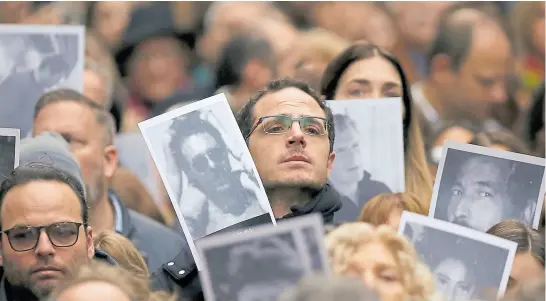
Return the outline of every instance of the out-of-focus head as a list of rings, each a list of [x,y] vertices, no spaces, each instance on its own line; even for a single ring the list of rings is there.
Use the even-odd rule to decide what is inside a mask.
[[[371,224],[377,226],[385,224],[391,227],[395,230],[398,230],[402,213],[403,211],[407,211],[423,215],[428,215],[428,209],[414,194],[408,193],[385,193],[377,196],[368,201],[360,213],[359,221]]]
[[[342,37],[351,41],[366,40],[388,51],[393,50],[398,38],[398,34],[390,14],[384,8],[382,4],[378,4],[374,2],[318,2],[311,11],[312,18],[316,24],[320,27],[333,32]]]
[[[283,79],[270,82],[265,89],[254,95],[237,116],[237,122],[256,165],[257,170],[266,188],[286,187],[320,189],[326,182],[332,168],[335,155],[333,151],[334,137],[334,127],[332,113],[325,103],[306,83],[289,79]],[[305,118],[296,121],[292,118]]]
[[[507,100],[507,81],[512,62],[511,46],[507,35],[495,19],[476,8],[455,5],[444,12],[437,34],[430,47],[429,60],[428,81],[435,83],[435,88],[446,109],[450,111],[450,115],[460,119],[477,120],[490,117],[492,108],[496,104],[504,104]]]
[[[489,131],[477,133],[474,137],[469,143],[472,144],[491,148],[501,150],[523,154],[530,155],[531,152],[524,141],[511,132],[506,130],[506,131],[498,130],[500,131]]]
[[[236,36],[231,40],[227,42],[221,52],[216,69],[216,89],[225,88],[236,91],[239,90],[247,91],[247,93],[255,93],[262,88],[276,76],[277,64],[275,53],[270,43],[264,39],[248,33],[244,35]],[[233,111],[238,112],[246,103],[249,99],[237,99],[233,94],[228,100]]]
[[[426,2],[412,1],[404,2],[398,1],[388,2],[387,6],[394,17],[397,27],[404,42],[414,47],[425,49],[432,41],[436,35],[438,23],[440,19],[441,13],[453,3],[449,1],[442,1]]]
[[[369,224],[359,222],[343,224],[327,234],[325,242],[333,273],[338,276],[347,276],[359,278],[364,284],[378,293],[382,301],[400,301],[409,298],[430,299],[434,294],[434,284],[431,272],[421,261],[414,248],[408,240],[400,236],[390,227],[383,225],[376,228]]]
[[[126,28],[129,23],[132,9],[133,9],[133,2],[127,1],[107,1],[105,2],[92,2],[88,10],[89,14],[88,19],[88,24],[91,29],[97,32],[111,49],[115,49],[119,44]]]
[[[48,131],[58,133],[65,138],[70,145],[72,153],[77,159],[82,170],[83,177],[86,184],[86,190],[89,204],[92,209],[106,194],[108,187],[107,182],[113,175],[117,167],[117,152],[113,143],[115,132],[115,126],[111,114],[98,104],[76,91],[68,89],[59,89],[48,92],[41,96],[35,107],[33,133],[34,137]]]
[[[511,11],[510,19],[515,36],[517,45],[522,55],[534,54],[544,57],[545,53],[545,6],[543,2],[517,2]]]
[[[287,18],[269,2],[248,2],[234,1],[232,2],[215,2],[211,4],[206,13],[204,19],[204,32],[198,43],[197,50],[200,56],[210,63],[215,64],[225,43],[227,43],[235,35],[252,29],[256,25],[256,21],[262,21],[270,18],[282,20]]]
[[[26,17],[31,14],[33,6],[33,2],[21,1],[6,1],[4,2],[0,2],[0,21],[3,23],[18,23],[22,18]]]
[[[90,58],[86,58],[85,62],[83,78],[83,95],[94,101],[98,104],[102,106],[107,110],[111,108],[113,101],[114,88],[115,84],[114,74],[108,70],[106,66]]]
[[[80,301],[103,300],[129,301],[134,300],[147,300],[149,292],[144,296],[140,296],[135,293],[135,289],[142,285],[141,281],[128,271],[120,267],[114,266],[110,266],[100,262],[94,262],[82,267],[57,287],[48,300],[53,301]]]
[[[289,77],[299,79],[308,82],[317,92],[320,88],[320,81],[325,70],[329,62],[333,59],[349,46],[349,42],[336,34],[321,28],[317,28],[302,32],[299,35],[291,50],[280,63],[279,69],[281,76]]]
[[[39,298],[45,298],[52,292],[62,279],[72,274],[81,265],[91,260],[95,254],[92,239],[92,229],[88,225],[88,216],[83,187],[78,180],[66,171],[41,163],[32,163],[20,166],[5,179],[0,187],[0,217],[2,236],[0,243],[3,262],[4,276],[10,284],[27,289]]]
[[[119,266],[119,267],[127,270],[135,277],[139,278],[143,282],[142,286],[134,288],[135,294],[145,297],[147,294],[147,287],[145,284],[148,280],[150,276],[146,262],[138,250],[129,239],[126,238],[122,235],[110,230],[105,230],[93,238],[95,248],[105,252],[113,258]]]
[[[519,286],[524,283],[544,276],[545,258],[545,243],[544,234],[524,224],[517,220],[506,220],[495,225],[486,232],[489,234],[518,243],[518,247],[516,255],[513,263],[506,294],[509,295],[515,293]]]
[[[255,20],[254,26],[271,44],[275,52],[278,64],[280,62],[293,51],[294,44],[298,39],[299,33],[295,26],[285,20],[277,18],[267,18],[263,20]]]
[[[309,276],[302,279],[297,286],[286,291],[278,298],[278,301],[328,301],[335,300],[358,301],[380,301],[379,296],[374,292],[363,286],[358,280],[339,277],[315,276]]]

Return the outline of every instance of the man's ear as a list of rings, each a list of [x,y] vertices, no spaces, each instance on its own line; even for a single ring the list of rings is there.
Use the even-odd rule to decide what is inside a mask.
[[[439,54],[432,58],[430,65],[430,72],[429,72],[431,76],[436,82],[443,83],[452,79],[453,75],[453,71],[451,65],[451,59],[447,55],[443,54]]]
[[[329,179],[330,175],[330,174],[332,170],[334,165],[334,161],[336,156],[336,154],[333,150],[329,155],[328,157],[327,166],[327,175]]]
[[[116,147],[113,145],[108,145],[110,146],[106,146],[104,153],[104,174],[107,179],[108,179],[112,178],[116,171],[118,166],[118,155]]]

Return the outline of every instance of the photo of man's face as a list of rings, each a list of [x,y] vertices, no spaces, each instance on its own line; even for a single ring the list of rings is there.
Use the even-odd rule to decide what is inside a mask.
[[[212,135],[206,132],[202,132],[193,135],[185,139],[181,144],[182,153],[190,164],[191,170],[189,174],[194,179],[198,176],[198,181],[208,187],[214,187],[214,191],[223,196],[222,198],[215,197],[211,200],[222,200],[221,204],[216,204],[223,208],[230,208],[229,197],[228,191],[232,188],[230,178],[231,167],[226,149],[214,139]]]
[[[452,258],[445,258],[433,271],[436,283],[437,290],[442,293],[447,301],[470,301],[475,290],[474,277],[465,265],[463,261]]]
[[[480,157],[475,157],[466,161],[462,166],[450,190],[450,197],[447,215],[449,221],[461,225],[485,232],[492,226],[504,219],[506,212],[511,208],[507,208],[511,201],[508,192],[508,178],[510,174],[509,168],[502,168],[486,158]]]
[[[363,177],[363,165],[361,157],[361,148],[357,131],[351,119],[346,115],[337,115],[334,122],[336,125],[336,140],[334,146],[334,150],[336,153],[336,158],[335,165],[332,171],[330,178],[334,186],[340,188],[346,187],[350,183],[356,184]]]

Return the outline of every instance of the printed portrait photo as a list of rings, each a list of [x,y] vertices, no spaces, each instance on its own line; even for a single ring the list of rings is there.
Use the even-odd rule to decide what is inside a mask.
[[[511,219],[517,219],[528,225],[537,227],[542,207],[543,195],[544,159],[490,149],[472,145],[458,144],[447,144],[444,157],[440,165],[435,186],[430,215],[435,218],[475,229],[484,232],[494,225],[504,220]]]

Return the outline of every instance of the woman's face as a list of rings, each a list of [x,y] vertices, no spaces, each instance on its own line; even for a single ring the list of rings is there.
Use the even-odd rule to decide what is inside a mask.
[[[521,284],[525,282],[540,278],[544,276],[544,266],[529,252],[518,252],[515,257],[512,266],[512,268],[506,292],[506,295],[511,295],[517,288]]]
[[[475,289],[473,280],[464,263],[459,260],[451,258],[447,258],[436,267],[433,272],[436,280],[436,285],[439,292],[444,294],[446,301],[470,301]]]
[[[334,97],[335,100],[358,99],[372,99],[394,97],[402,97],[402,85],[400,76],[394,66],[386,59],[378,55],[370,58],[359,60],[354,62],[345,70],[340,79]]]
[[[402,283],[402,273],[391,251],[381,242],[375,241],[365,245],[354,255],[349,264],[350,268],[348,274],[357,276],[368,287],[378,293],[382,301],[403,301],[407,296],[407,292]]]

